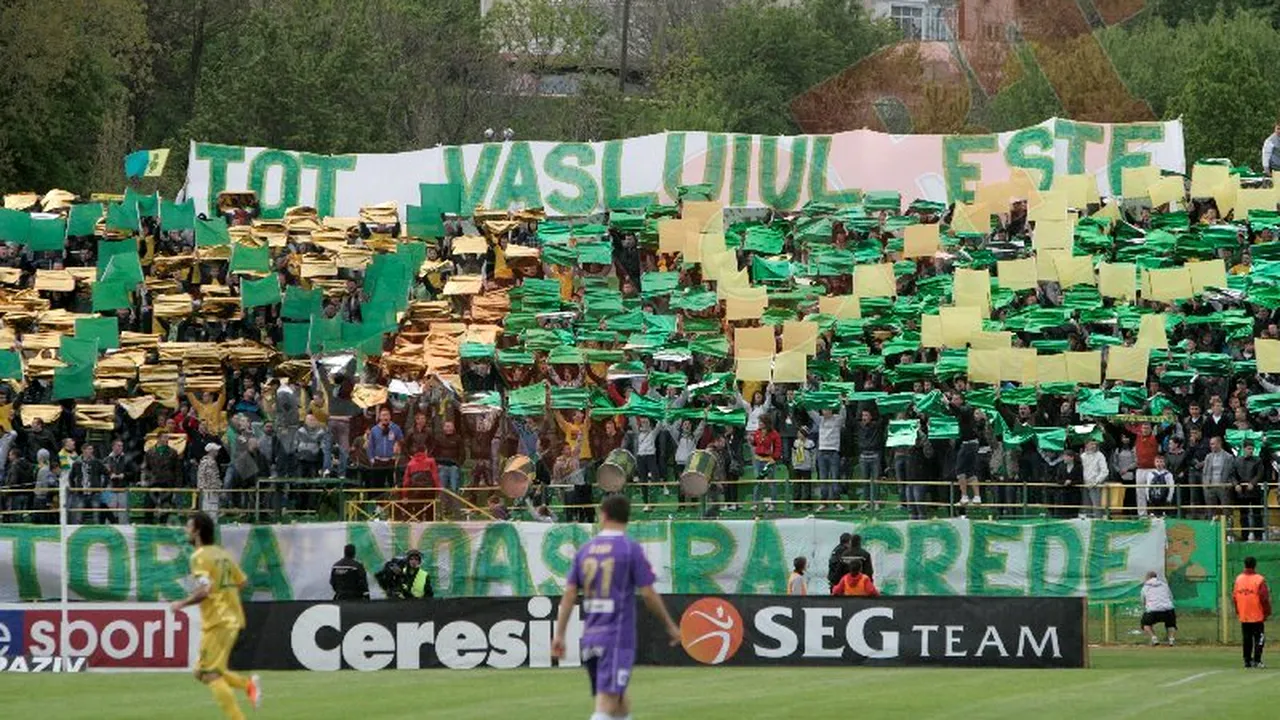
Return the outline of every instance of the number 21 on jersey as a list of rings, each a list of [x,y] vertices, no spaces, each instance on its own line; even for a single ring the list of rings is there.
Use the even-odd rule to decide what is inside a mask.
[[[606,614],[614,612],[614,601],[611,594],[615,563],[615,559],[611,557],[600,560],[594,557],[587,557],[582,562],[583,586],[583,612],[591,614],[599,613]]]

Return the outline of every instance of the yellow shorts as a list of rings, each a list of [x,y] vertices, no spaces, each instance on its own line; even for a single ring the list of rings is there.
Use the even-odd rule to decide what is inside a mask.
[[[230,626],[202,629],[198,669],[199,673],[216,673],[221,674],[227,671],[229,658],[231,651],[234,646],[240,629]]]

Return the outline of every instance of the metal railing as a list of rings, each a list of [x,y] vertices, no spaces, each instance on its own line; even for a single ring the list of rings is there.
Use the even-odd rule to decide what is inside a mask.
[[[1125,492],[1138,490],[1134,485],[1104,484],[1099,506],[1085,500],[1086,494],[1067,496],[1060,484],[997,480],[970,483],[970,494],[979,493],[982,502],[962,503],[957,482],[946,480],[900,482],[892,479],[842,480],[782,477],[770,480],[744,479],[714,483],[708,495],[697,499],[681,498],[678,481],[630,482],[623,491],[636,501],[642,514],[688,514],[819,515],[832,512],[855,513],[882,519],[897,519],[965,516],[991,518],[1093,517],[1106,519],[1149,514],[1192,519],[1226,518],[1229,540],[1271,539],[1273,522],[1280,523],[1280,494],[1275,486],[1263,483],[1261,502],[1241,502],[1228,496],[1226,503],[1205,503],[1205,489],[1222,487],[1188,483],[1174,488],[1168,505],[1148,505],[1145,513],[1124,504]],[[445,519],[492,519],[486,500],[500,490],[492,485],[468,486],[456,492],[434,488],[362,488],[341,479],[264,478],[252,487],[205,492],[194,488],[129,487],[94,489],[68,488],[71,523],[164,523],[196,508],[207,508],[224,520],[261,523],[318,520],[381,520],[418,522]],[[57,489],[37,493],[29,488],[0,488],[0,522],[57,523]],[[571,485],[534,485],[530,485],[556,515],[592,509],[602,494],[594,489],[592,504],[570,502]],[[526,503],[502,499],[519,516]],[[757,485],[770,491],[754,494]]]

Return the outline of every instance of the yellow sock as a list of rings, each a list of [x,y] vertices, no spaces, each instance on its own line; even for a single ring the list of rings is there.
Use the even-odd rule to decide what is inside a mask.
[[[246,690],[249,681],[247,677],[230,671],[224,671],[221,676],[231,688],[238,690]]]
[[[209,684],[211,690],[217,703],[222,710],[226,718],[230,720],[244,720],[244,716],[238,707],[233,691],[224,678],[220,677]]]

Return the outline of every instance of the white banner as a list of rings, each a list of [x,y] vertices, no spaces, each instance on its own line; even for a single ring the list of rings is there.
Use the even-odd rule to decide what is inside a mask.
[[[633,522],[629,533],[642,544],[656,572],[658,591],[692,594],[781,594],[795,557],[807,558],[809,592],[827,593],[827,561],[842,532],[859,532],[873,558],[876,582],[885,593],[895,595],[978,595],[1089,596],[1092,600],[1134,597],[1146,571],[1164,569],[1166,538],[1164,521],[1049,521],[1029,523],[971,522],[964,518],[943,521],[851,523],[831,520]],[[558,595],[576,549],[593,534],[591,525],[524,523],[333,523],[222,527],[221,541],[247,573],[254,600],[331,600],[328,572],[350,542],[368,569],[375,596],[381,596],[371,576],[387,559],[419,547],[439,596]],[[187,592],[187,548],[179,529],[141,526],[78,526],[69,537],[69,585],[74,599],[104,601],[181,599]],[[58,528],[50,526],[0,525],[0,602],[55,599],[59,591]]]
[[[729,206],[766,206],[792,211],[811,201],[854,203],[862,191],[883,190],[900,192],[906,204],[917,198],[939,201],[971,200],[978,184],[1006,181],[1014,169],[1027,168],[1049,190],[1056,175],[1094,174],[1101,195],[1119,185],[1124,168],[1152,166],[1179,173],[1186,171],[1182,122],[1094,124],[1055,118],[1025,129],[990,135],[894,135],[863,130],[828,135],[774,136],[671,132],[604,142],[519,141],[439,147],[402,153],[333,155],[193,142],[190,146],[186,192],[195,201],[197,212],[209,213],[221,191],[256,191],[263,218],[280,217],[286,208],[298,205],[314,206],[321,216],[356,216],[360,207],[389,201],[397,203],[404,220],[407,206],[421,206],[420,184],[459,184],[464,212],[478,206],[500,209],[543,207],[550,216],[583,215],[599,211],[674,202],[679,185],[707,184],[711,197]]]

